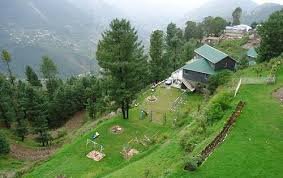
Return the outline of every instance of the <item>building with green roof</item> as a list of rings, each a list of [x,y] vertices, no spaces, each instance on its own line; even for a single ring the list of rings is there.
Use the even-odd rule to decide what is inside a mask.
[[[247,52],[247,56],[251,58],[256,59],[258,55],[255,49],[256,48],[250,48]]]
[[[237,62],[228,55],[221,51],[210,46],[206,44],[195,50],[195,55],[194,59],[193,59],[180,69],[184,70],[183,71],[183,80],[185,84],[189,83],[193,85],[195,85],[199,83],[204,83],[205,85],[208,81],[209,76],[216,74],[219,71],[227,69],[232,71],[234,70]]]
[[[256,63],[256,59],[258,55],[255,49],[256,48],[250,48],[247,52],[248,62],[249,60],[249,65],[255,65]]]

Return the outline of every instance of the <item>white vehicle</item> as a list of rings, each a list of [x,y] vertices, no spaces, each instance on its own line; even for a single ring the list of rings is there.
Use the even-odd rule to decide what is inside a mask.
[[[166,80],[165,83],[167,85],[171,85],[173,82],[174,81],[170,78]]]

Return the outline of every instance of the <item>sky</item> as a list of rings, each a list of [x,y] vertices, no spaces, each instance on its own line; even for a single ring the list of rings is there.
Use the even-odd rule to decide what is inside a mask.
[[[203,4],[211,0],[104,0],[107,2],[111,4],[113,4],[117,7],[122,8],[120,9],[126,10],[130,13],[140,14],[145,13],[152,13],[158,9],[159,13],[165,14],[168,13],[176,13],[176,15],[180,14],[180,15],[185,13],[192,9],[200,7]],[[283,4],[283,0],[252,0],[255,2],[259,4],[265,3],[267,2],[271,2]],[[175,10],[178,9],[177,11]]]

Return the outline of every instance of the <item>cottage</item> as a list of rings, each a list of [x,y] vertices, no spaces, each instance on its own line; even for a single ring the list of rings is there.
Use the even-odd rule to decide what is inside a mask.
[[[251,30],[253,29],[251,27],[247,25],[241,24],[242,25],[231,26],[227,26],[224,31],[224,34],[225,38],[235,39],[244,37],[244,35],[245,35]]]
[[[247,56],[249,64],[250,65],[255,65],[256,63],[256,59],[258,55],[255,49],[256,48],[250,48],[247,52]]]
[[[181,68],[183,72],[183,76],[182,80],[183,86],[193,91],[192,88],[195,88],[198,83],[206,84],[208,81],[209,76],[216,74],[219,71],[226,69],[231,70],[235,70],[236,62],[235,60],[230,57],[226,54],[206,44],[195,50],[195,55],[194,59],[193,59],[184,66]]]

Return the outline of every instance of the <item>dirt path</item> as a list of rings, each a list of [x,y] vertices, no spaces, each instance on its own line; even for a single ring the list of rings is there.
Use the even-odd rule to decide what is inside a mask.
[[[22,146],[23,145],[16,144],[12,144],[10,148],[11,148],[11,152],[10,153],[12,156],[13,157],[19,160],[33,161],[37,161],[40,160],[45,159],[55,152],[56,151],[56,147],[40,148],[34,148],[34,149]]]
[[[83,112],[79,112],[77,113],[69,120],[67,122],[64,126],[64,127],[67,131],[69,133],[79,128],[84,124],[85,120],[85,118],[86,112],[82,111]]]
[[[28,147],[19,144],[13,143],[15,144],[11,144],[11,153],[10,151],[11,156],[17,159],[21,160],[32,161],[36,161],[48,158],[48,157],[54,153],[59,146],[43,147],[34,148]],[[73,133],[83,125],[85,116],[85,112],[78,112],[71,118],[70,119],[64,126],[64,127],[69,135]],[[30,135],[30,137],[34,137],[34,135]]]

